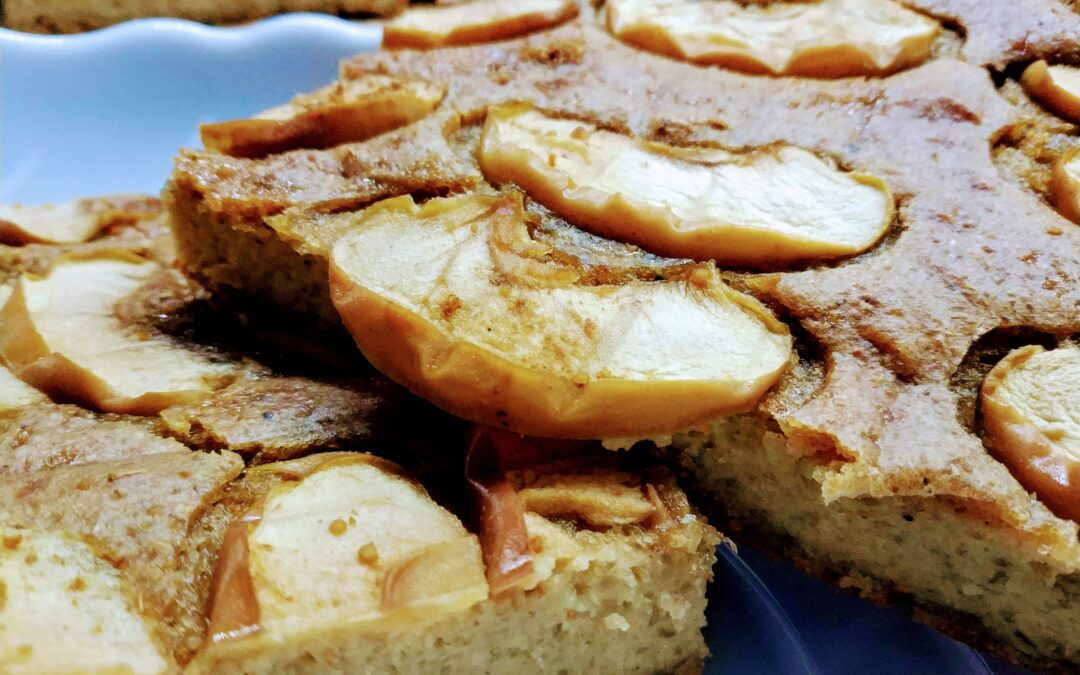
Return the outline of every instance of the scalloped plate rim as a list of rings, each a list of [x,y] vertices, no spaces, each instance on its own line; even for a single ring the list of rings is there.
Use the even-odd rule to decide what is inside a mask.
[[[369,38],[378,35],[381,44],[382,25],[376,20],[356,21],[330,15],[307,12],[294,12],[260,19],[248,23],[220,26],[210,25],[183,18],[154,17],[134,19],[83,33],[58,35],[28,33],[0,27],[0,43],[5,42],[33,47],[60,48],[90,48],[109,42],[148,38],[157,32],[188,36],[203,40],[237,42],[263,39],[275,33],[293,31],[298,29],[328,31],[351,37]]]

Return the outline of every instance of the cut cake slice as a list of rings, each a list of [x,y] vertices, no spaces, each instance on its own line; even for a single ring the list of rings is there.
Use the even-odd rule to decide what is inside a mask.
[[[560,454],[523,452],[519,436],[478,429],[471,436],[486,439],[485,461],[470,464],[474,481],[505,486],[493,508],[510,508],[516,519],[477,519],[466,490],[464,426],[376,375],[341,378],[341,373],[364,368],[358,358],[321,353],[297,340],[267,344],[212,308],[205,293],[149,279],[145,283],[104,285],[96,297],[122,327],[143,326],[142,340],[166,349],[214,355],[234,376],[196,401],[181,401],[153,415],[106,414],[52,401],[5,370],[0,397],[0,588],[8,589],[0,606],[0,663],[13,673],[54,671],[162,673],[195,672],[546,672],[550,670],[649,673],[699,670],[707,651],[703,637],[705,594],[720,537],[690,506],[666,469],[643,455],[618,457],[587,444],[564,447]],[[119,260],[137,267],[161,263],[138,257],[170,247],[149,245],[126,226],[78,246],[6,247],[7,272],[21,284],[29,277],[55,284],[53,295],[78,294],[78,274],[57,274]],[[521,559],[528,574],[497,585],[502,541],[524,542]],[[439,502],[401,467],[355,448],[376,449],[413,466]],[[87,323],[86,332],[112,330]],[[255,361],[271,355],[273,367]]]

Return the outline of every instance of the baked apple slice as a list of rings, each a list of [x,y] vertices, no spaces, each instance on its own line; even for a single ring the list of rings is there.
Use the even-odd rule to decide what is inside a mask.
[[[697,2],[690,0],[609,0],[606,4],[609,30],[623,41],[649,51],[700,64],[716,65],[750,73],[834,78],[864,75],[881,75],[919,64],[928,58],[940,24],[891,0],[820,0],[813,2],[773,2],[763,5],[732,0]]]
[[[528,446],[521,436],[478,424],[470,433],[467,448],[465,473],[475,512],[487,579],[492,597],[496,597],[509,589],[532,585],[535,571],[523,505],[514,487],[504,475],[506,456]]]
[[[45,396],[36,389],[28,385],[17,377],[0,361],[0,411],[15,409],[46,400]],[[3,307],[11,296],[14,290],[13,286],[4,283],[0,288],[0,307]]]
[[[160,213],[160,205],[155,198],[139,195],[119,195],[121,196],[82,199],[63,204],[30,206],[22,205],[0,205],[0,244],[21,245],[36,243],[81,243],[90,240],[106,228],[114,225],[130,223],[154,217]]]
[[[606,284],[580,284],[581,269],[529,237],[521,193],[513,192],[497,196],[475,195],[430,200],[419,206],[408,196],[384,201],[362,212],[355,227],[333,245],[331,260],[331,296],[363,354],[383,373],[459,417],[532,435],[569,438],[651,437],[698,425],[722,414],[749,409],[789,365],[793,344],[786,327],[752,298],[727,287],[711,264],[685,266],[667,279]]]
[[[413,47],[418,48],[430,48],[451,45],[459,45],[507,39],[533,31],[551,27],[575,17],[579,13],[576,0],[475,0],[470,2],[446,6],[412,8],[384,24],[383,46],[389,48]]]
[[[213,671],[214,660],[241,652],[255,654],[273,644],[275,649],[302,648],[308,638],[327,639],[422,625],[467,608],[489,597],[479,544],[457,518],[432,501],[420,486],[402,475],[399,468],[375,457],[356,453],[330,453],[283,465],[287,471],[301,465],[302,473],[270,490],[264,501],[232,526],[219,559],[211,602],[210,641],[196,661],[196,671]],[[262,465],[257,471],[275,471],[275,465]]]
[[[323,148],[346,143],[361,141],[420,119],[435,109],[445,95],[445,87],[425,80],[405,79],[376,74],[367,74],[359,78],[342,80],[307,94],[300,94],[287,104],[267,110],[251,118],[201,125],[200,132],[204,146],[208,149],[238,157],[257,157],[298,148]]]
[[[1058,157],[1053,165],[1049,185],[1051,198],[1058,212],[1075,223],[1080,224],[1080,153]]]
[[[55,263],[47,277],[23,276],[0,313],[0,356],[19,378],[53,397],[74,399],[100,411],[151,415],[168,406],[200,400],[227,381],[235,369],[233,365],[215,362],[210,356],[187,349],[143,326],[125,323],[116,312],[118,303],[153,281],[164,268],[123,251],[113,251],[86,258],[62,258]]]
[[[477,424],[470,436],[466,465],[466,475],[477,512],[478,529],[492,597],[513,590],[532,590],[552,573],[551,561],[541,554],[544,546],[537,546],[527,523],[541,519],[572,523],[596,533],[615,528],[638,527],[670,532],[693,520],[688,503],[667,471],[656,466],[644,472],[628,467],[617,454],[604,450],[596,442],[530,437]]]
[[[737,153],[715,148],[677,147],[643,140],[603,130],[581,122],[554,118],[521,105],[490,108],[481,141],[480,163],[486,177],[496,183],[514,182],[539,202],[574,223],[605,236],[630,243],[656,253],[699,260],[712,259],[724,265],[779,266],[802,260],[850,255],[866,250],[882,236],[893,218],[893,199],[882,181],[874,176],[847,172],[803,149],[781,145]]]
[[[1048,350],[1034,344],[1012,351],[991,370],[982,387],[982,413],[988,441],[994,453],[1025,488],[1031,491],[1057,515],[1080,522],[1080,348],[1074,345]]]
[[[1069,121],[1080,122],[1080,68],[1074,66],[1058,65],[1048,65],[1044,60],[1038,60],[1029,65],[1022,74],[1021,83],[1028,94],[1054,113]]]
[[[121,584],[119,572],[113,565],[96,555],[88,545],[76,539],[25,527],[0,524],[0,661],[7,673],[49,673],[72,672],[91,673],[169,673],[173,665],[161,653]]]

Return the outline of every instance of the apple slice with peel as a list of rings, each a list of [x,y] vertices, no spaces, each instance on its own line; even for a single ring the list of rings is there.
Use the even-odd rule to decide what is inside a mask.
[[[367,74],[359,78],[339,81],[310,93],[297,96],[287,104],[264,111],[252,118],[201,125],[200,132],[204,147],[238,157],[256,157],[298,148],[323,148],[346,143],[357,142],[416,121],[434,110],[445,94],[445,87],[425,80],[405,79],[376,74]]]
[[[110,251],[86,258],[63,258],[57,261],[46,278],[24,275],[0,313],[0,356],[19,378],[53,397],[73,399],[104,412],[155,414],[168,405],[199,401],[231,378],[236,366],[216,362],[209,356],[189,350],[143,326],[126,323],[116,314],[118,303],[153,281],[164,268],[123,251]]]
[[[51,205],[0,205],[0,244],[17,245],[36,243],[81,243],[89,240],[106,228],[114,225],[139,221],[157,216],[161,210],[158,200],[144,195],[117,195],[119,196],[82,199],[63,204]]]
[[[517,435],[477,424],[470,434],[467,450],[465,473],[476,515],[487,580],[493,597],[526,581],[534,573],[533,558],[524,516],[524,507],[515,489],[500,470],[500,464],[507,454],[524,445]]]
[[[1080,122],[1080,68],[1066,65],[1050,65],[1041,59],[1029,65],[1022,74],[1021,83],[1028,94],[1038,101],[1048,109],[1063,118],[1073,122]]]
[[[1058,157],[1053,165],[1049,187],[1052,200],[1058,212],[1075,223],[1080,224],[1080,153]]]
[[[793,354],[788,329],[752,298],[726,287],[713,265],[684,266],[670,278],[654,281],[629,280],[619,284],[577,284],[581,270],[529,236],[521,193],[513,192],[498,196],[474,195],[430,200],[421,206],[408,197],[387,200],[365,210],[354,228],[334,244],[331,257],[331,295],[345,323],[365,356],[382,372],[459,417],[532,435],[568,438],[650,437],[701,424],[719,415],[750,409],[787,367]]]
[[[1058,516],[1080,522],[1080,347],[1071,345],[1049,350],[1035,344],[1013,350],[995,366],[984,380],[981,393],[983,421],[991,449],[1024,487],[1031,491]]]
[[[222,552],[212,599],[212,617],[223,617],[234,623],[211,622],[212,640],[195,662],[210,672],[216,655],[241,651],[252,654],[271,647],[298,645],[315,636],[377,632],[421,625],[464,610],[489,597],[478,543],[457,518],[432,501],[421,487],[388,462],[359,453],[335,453],[326,461],[307,469],[296,480],[275,486],[247,518],[237,522]]]
[[[594,232],[667,256],[717,260],[720,264],[774,267],[802,260],[850,255],[866,250],[882,236],[893,218],[893,199],[882,181],[874,176],[844,172],[806,150],[782,144],[743,153],[711,148],[686,148],[644,141],[575,121],[553,118],[522,105],[490,108],[481,141],[480,163],[486,178],[497,183],[512,182],[559,215]]]
[[[29,528],[0,524],[0,659],[6,673],[55,673],[76,671],[82,673],[171,673],[175,666],[162,655],[122,585],[119,573],[112,564],[97,556],[88,545],[76,539]]]
[[[415,7],[384,23],[383,46],[387,48],[413,47],[418,48],[430,48],[451,45],[459,45],[507,39],[529,32],[551,27],[575,17],[578,13],[578,4],[573,0],[475,0],[467,3],[437,7]]]
[[[527,437],[508,431],[479,426],[472,433],[465,472],[471,484],[504,482],[509,493],[516,494],[517,511],[535,513],[547,518],[577,520],[596,530],[642,523],[654,519],[657,510],[647,494],[644,478],[639,472],[626,470],[619,462],[619,457],[589,441]],[[505,534],[516,527],[491,528],[502,535],[502,541],[515,541]],[[486,554],[489,549],[484,539],[487,529],[482,521],[481,536]],[[509,517],[496,519],[500,525],[517,520]]]
[[[610,0],[606,3],[608,27],[621,40],[643,49],[700,64],[716,65],[748,72],[828,78],[886,74],[920,63],[928,58],[941,25],[893,0],[818,0],[814,2],[773,2],[766,5],[728,0],[698,2],[691,0]]]
[[[637,524],[654,519],[656,507],[649,499],[639,475],[607,467],[581,468],[563,473],[554,472],[550,475],[542,475],[523,484],[517,492],[526,510],[551,518],[574,518],[586,523],[592,528],[599,529]]]
[[[7,367],[0,361],[0,412],[19,408],[47,400],[44,395],[15,376]],[[0,307],[3,307],[11,296],[14,290],[13,286],[6,284],[0,284]]]
[[[550,557],[545,561],[543,539],[537,542],[527,523],[537,523],[536,517],[559,522],[572,521],[594,531],[635,526],[673,536],[689,534],[681,527],[695,520],[688,503],[668,471],[657,466],[648,470],[632,469],[617,454],[604,450],[595,442],[530,437],[478,424],[470,434],[466,462],[466,476],[473,500],[489,585],[493,598],[512,589],[530,591],[551,574]]]

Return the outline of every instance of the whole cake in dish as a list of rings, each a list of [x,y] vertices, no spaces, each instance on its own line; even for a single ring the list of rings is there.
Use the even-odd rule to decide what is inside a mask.
[[[575,671],[655,673],[699,669],[707,650],[700,630],[718,535],[691,507],[667,467],[645,453],[616,456],[592,442],[533,439],[465,423],[431,407],[372,370],[350,345],[305,338],[264,317],[218,311],[211,294],[173,269],[175,248],[159,203],[150,197],[93,199],[55,207],[5,207],[0,254],[0,663],[4,673],[87,672],[508,672]]]
[[[955,635],[1020,662],[1070,670],[1080,666],[1080,548],[1077,509],[1080,230],[1074,224],[1078,14],[1063,2],[980,3],[952,0],[760,3],[611,0],[520,34],[522,23],[498,16],[473,38],[402,40],[391,25],[387,43],[407,47],[359,56],[342,65],[338,89],[358,91],[350,105],[371,105],[364,90],[394,82],[384,117],[417,109],[418,92],[437,91],[421,114],[375,136],[361,130],[329,147],[299,135],[265,153],[183,152],[166,191],[182,268],[220,296],[307,316],[333,336],[348,332],[367,359],[387,376],[458,417],[528,435],[600,440],[611,449],[634,447],[677,459],[725,527],[871,598],[911,603],[921,617]],[[233,134],[262,123],[231,121]]]

